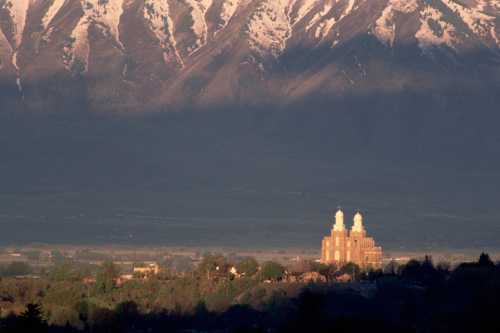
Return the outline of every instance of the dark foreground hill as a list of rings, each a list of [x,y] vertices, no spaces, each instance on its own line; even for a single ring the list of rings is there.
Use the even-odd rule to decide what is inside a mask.
[[[358,274],[355,283],[313,283],[307,284],[278,282],[264,283],[258,278],[265,270],[237,279],[229,279],[223,269],[216,271],[214,266],[205,266],[206,260],[192,273],[184,276],[166,276],[145,280],[134,280],[116,287],[106,276],[113,276],[108,263],[100,268],[94,284],[88,285],[75,278],[67,264],[53,268],[46,277],[36,280],[2,279],[0,283],[3,307],[10,308],[28,301],[27,309],[0,318],[0,333],[47,332],[240,332],[447,332],[454,333],[475,331],[480,332],[498,332],[500,325],[495,315],[500,301],[499,267],[483,255],[479,262],[462,264],[450,271],[449,267],[442,264],[435,267],[429,259],[422,262],[412,261],[396,270]]]

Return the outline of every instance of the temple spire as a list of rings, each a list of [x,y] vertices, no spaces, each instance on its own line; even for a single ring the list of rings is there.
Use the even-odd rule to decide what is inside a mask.
[[[339,208],[336,213],[335,216],[334,232],[335,231],[342,231],[345,229],[344,220],[344,214],[341,208]]]
[[[363,216],[359,210],[358,210],[356,214],[354,216],[353,221],[354,223],[351,231],[354,232],[364,232],[363,220]]]

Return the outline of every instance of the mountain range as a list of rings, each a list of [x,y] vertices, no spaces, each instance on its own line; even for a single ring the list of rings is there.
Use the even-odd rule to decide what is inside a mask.
[[[288,108],[300,105],[333,105],[351,97],[413,93],[426,95],[467,93],[478,95],[500,92],[500,1],[496,0],[0,0],[0,76],[1,94],[0,107],[10,109],[57,111],[79,109],[131,112],[232,108]]]

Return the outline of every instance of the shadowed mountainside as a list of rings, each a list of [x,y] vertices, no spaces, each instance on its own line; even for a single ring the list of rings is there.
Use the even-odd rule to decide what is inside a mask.
[[[142,117],[113,117],[84,114],[69,116],[3,115],[0,123],[1,183],[0,217],[3,227],[2,242],[28,241],[77,242],[126,242],[194,245],[289,246],[318,246],[321,235],[329,229],[331,210],[340,204],[348,210],[362,208],[367,214],[367,229],[386,247],[495,247],[499,216],[495,207],[499,181],[499,137],[495,128],[496,108],[475,109],[472,100],[463,96],[444,109],[431,107],[434,103],[416,96],[404,98],[376,96],[346,102],[344,110],[261,111],[237,110],[164,114]],[[379,100],[403,101],[394,108],[373,110]],[[372,105],[372,110],[346,107],[364,103]]]
[[[0,241],[147,242],[206,245],[211,244],[251,246],[316,246],[329,223],[328,211],[340,204],[349,209],[364,208],[374,237],[389,247],[463,247],[496,246],[499,214],[496,210],[499,184],[500,138],[498,131],[500,95],[499,0],[321,0],[165,0],[0,0],[0,221],[5,228]]]

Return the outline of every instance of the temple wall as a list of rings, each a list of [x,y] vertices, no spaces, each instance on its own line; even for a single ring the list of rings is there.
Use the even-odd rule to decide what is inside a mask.
[[[340,231],[338,229],[332,228],[331,234],[323,238],[322,242],[321,259],[321,263],[342,265],[348,262],[352,262],[364,268],[369,267],[380,268],[382,264],[382,248],[376,245],[375,240],[371,237],[367,237],[366,231],[358,228],[354,231],[349,232],[344,229]]]

